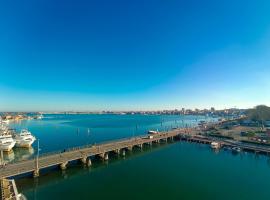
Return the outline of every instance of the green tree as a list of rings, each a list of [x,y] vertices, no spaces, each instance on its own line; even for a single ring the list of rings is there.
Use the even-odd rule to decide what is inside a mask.
[[[250,119],[258,122],[264,124],[264,123],[266,120],[270,120],[270,107],[263,105],[259,105],[254,108],[249,110],[248,110],[247,114]]]

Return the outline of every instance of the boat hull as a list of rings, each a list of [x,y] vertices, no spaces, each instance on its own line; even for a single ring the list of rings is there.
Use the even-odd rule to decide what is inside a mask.
[[[26,140],[28,141],[24,140],[20,140],[22,141],[16,141],[16,145],[14,146],[18,147],[25,148],[30,148],[35,140]]]
[[[12,142],[8,144],[0,144],[0,150],[4,151],[5,152],[10,152],[15,145],[15,141],[13,142]]]

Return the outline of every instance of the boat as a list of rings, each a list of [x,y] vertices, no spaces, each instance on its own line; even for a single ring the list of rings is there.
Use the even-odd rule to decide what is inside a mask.
[[[1,132],[0,135],[0,150],[7,152],[11,151],[13,147],[14,147],[16,142],[14,140],[12,137],[12,135],[8,133]]]
[[[15,134],[16,147],[25,147],[30,148],[33,143],[36,139],[27,129],[22,129],[20,133],[19,134]]]
[[[211,147],[214,149],[219,149],[221,147],[220,143],[216,142],[211,142]]]
[[[43,119],[43,115],[41,114],[37,116],[37,119]]]
[[[150,130],[149,129],[148,134],[158,134],[159,132],[158,131]]]
[[[10,120],[8,119],[4,119],[6,120],[2,120],[2,123],[9,124]]]
[[[241,148],[239,147],[233,147],[232,150],[233,153],[237,153],[241,152]]]

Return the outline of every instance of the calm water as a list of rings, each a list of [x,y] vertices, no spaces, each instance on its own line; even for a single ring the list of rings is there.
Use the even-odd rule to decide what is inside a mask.
[[[18,189],[26,195],[28,199],[144,199],[205,199],[209,200],[224,199],[245,199],[249,200],[260,199],[270,199],[270,160],[266,157],[243,153],[235,155],[228,151],[213,152],[208,145],[177,142],[169,144],[162,144],[128,153],[125,158],[114,156],[107,162],[96,161],[91,168],[87,168],[78,163],[74,163],[64,172],[55,170],[42,176],[37,179],[27,178],[16,180]],[[185,126],[185,124],[196,124],[196,117],[164,116],[114,116],[110,115],[82,116],[66,116],[46,116],[51,118],[47,118],[41,121],[30,121],[20,125],[28,128],[39,137],[42,145],[42,151],[51,151],[66,148],[72,144],[77,146],[82,144],[101,141],[140,134],[151,128],[165,129],[174,126]],[[91,128],[90,134],[87,133],[87,128]],[[80,128],[78,134],[76,128]],[[135,128],[138,123],[138,129]]]

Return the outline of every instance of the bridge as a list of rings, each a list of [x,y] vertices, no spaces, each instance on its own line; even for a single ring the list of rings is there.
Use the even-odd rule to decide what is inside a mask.
[[[18,193],[18,191],[14,180],[13,179],[11,180],[5,179],[1,179],[0,182],[0,192],[1,190],[0,200],[26,200],[25,196],[22,194]]]
[[[69,162],[78,160],[85,164],[89,166],[92,164],[91,159],[92,157],[97,156],[104,160],[109,160],[109,153],[113,152],[117,154],[122,154],[124,155],[127,150],[132,150],[136,146],[141,148],[145,145],[150,145],[153,143],[158,143],[162,141],[173,140],[186,130],[183,129],[177,129],[167,132],[162,132],[157,134],[151,135],[147,135],[124,139],[111,141],[103,143],[96,145],[90,145],[69,149],[63,152],[54,153],[40,156],[39,157],[13,163],[10,163],[0,169],[0,179],[22,175],[28,173],[32,173],[34,177],[39,176],[41,168],[43,169],[54,166],[59,166],[62,170],[66,169],[67,165]]]

